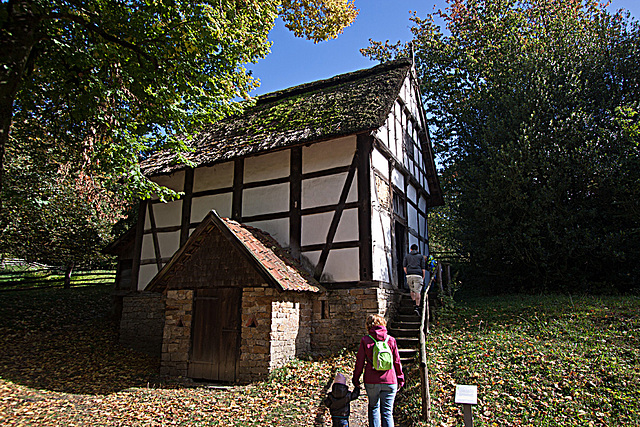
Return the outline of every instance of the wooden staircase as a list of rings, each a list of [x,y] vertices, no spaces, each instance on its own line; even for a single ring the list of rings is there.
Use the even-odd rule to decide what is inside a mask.
[[[415,356],[418,352],[420,323],[420,317],[415,311],[415,304],[411,298],[409,293],[402,294],[398,311],[389,326],[388,330],[390,335],[396,339],[399,353],[402,365],[415,362]]]

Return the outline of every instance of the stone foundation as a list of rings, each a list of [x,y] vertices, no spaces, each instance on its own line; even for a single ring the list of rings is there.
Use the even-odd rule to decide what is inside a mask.
[[[188,362],[191,340],[191,327],[193,304],[193,290],[168,290],[166,298],[166,305],[164,330],[162,348],[161,371],[161,375],[176,377],[185,377],[187,374]]]
[[[153,356],[160,357],[162,347],[163,337],[165,302],[162,294],[146,292],[140,293],[131,293],[122,297],[122,310],[120,320],[120,335],[119,340],[121,344],[127,347]]]
[[[285,364],[295,357],[309,352],[311,347],[310,333],[311,329],[311,305],[307,294],[281,293],[272,288],[253,287],[243,289],[242,304],[242,322],[240,358],[238,365],[238,381],[247,382],[266,378],[271,371]]]
[[[369,314],[382,314],[389,320],[395,312],[399,299],[399,295],[396,290],[383,288],[366,288],[331,290],[325,294],[313,299],[313,306],[312,338],[311,346],[314,353],[325,353],[338,351],[344,348],[349,349],[357,349],[362,335],[366,334],[366,319]]]
[[[380,287],[328,290],[324,295],[280,291],[265,286],[243,288],[242,293],[240,354],[237,363],[236,378],[238,382],[250,382],[266,378],[270,372],[284,365],[292,359],[309,353],[324,354],[346,349],[356,350],[362,336],[366,334],[365,321],[369,314],[381,313],[389,319],[395,312],[400,295],[396,290]],[[121,342],[133,348],[161,356],[161,374],[173,377],[187,377],[190,348],[194,290],[169,290],[164,298],[161,294],[145,293],[124,297]]]

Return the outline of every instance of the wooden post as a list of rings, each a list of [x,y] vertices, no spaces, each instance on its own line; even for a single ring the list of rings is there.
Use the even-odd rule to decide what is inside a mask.
[[[431,421],[431,404],[428,373],[426,353],[425,336],[425,322],[426,320],[427,331],[429,327],[428,318],[429,312],[428,301],[428,292],[434,280],[433,276],[429,282],[428,286],[423,291],[421,304],[422,308],[421,313],[421,318],[419,339],[420,345],[420,373],[422,408],[422,419],[426,421]]]
[[[473,427],[472,410],[472,405],[477,404],[477,386],[471,385],[457,385],[455,395],[454,401],[459,404],[463,404],[464,427]]]

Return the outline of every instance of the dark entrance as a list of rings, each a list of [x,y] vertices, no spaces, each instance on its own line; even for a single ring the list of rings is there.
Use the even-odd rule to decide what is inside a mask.
[[[194,311],[192,327],[192,339],[190,357],[188,368],[188,377],[215,381],[232,382],[236,380],[236,364],[239,358],[240,326],[241,288],[215,288],[213,289],[198,289],[195,294],[194,301]]]
[[[398,289],[405,289],[405,274],[403,268],[403,260],[405,255],[406,249],[406,229],[404,225],[397,221],[396,221],[394,226],[395,232],[395,243],[396,259],[397,263],[396,267],[397,271]]]

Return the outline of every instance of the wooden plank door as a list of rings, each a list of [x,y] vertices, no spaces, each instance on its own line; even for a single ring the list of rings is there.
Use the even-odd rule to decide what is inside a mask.
[[[236,364],[239,358],[241,295],[241,288],[216,288],[214,289],[198,289],[195,295],[191,339],[192,340],[188,372],[190,378],[229,382],[236,381]]]

